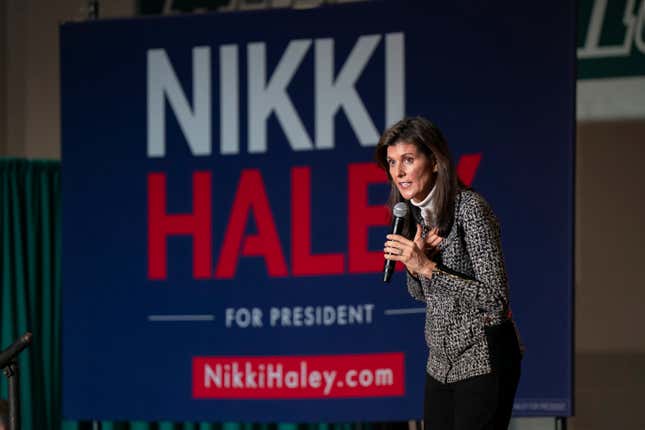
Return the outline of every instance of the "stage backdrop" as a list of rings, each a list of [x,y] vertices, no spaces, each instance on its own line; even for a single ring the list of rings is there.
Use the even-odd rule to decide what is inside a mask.
[[[423,304],[409,298],[401,271],[388,286],[382,283],[382,247],[389,219],[384,206],[388,190],[385,175],[373,165],[373,150],[383,129],[405,115],[426,115],[443,129],[459,163],[459,174],[490,202],[501,222],[514,314],[526,346],[522,378],[515,406],[516,415],[569,415],[571,408],[574,62],[573,3],[556,0],[528,6],[512,2],[456,2],[455,7],[432,2],[379,2],[300,10],[74,23],[61,26],[63,165],[63,308],[64,412],[65,418],[280,421],[402,420],[421,417],[426,356]]]

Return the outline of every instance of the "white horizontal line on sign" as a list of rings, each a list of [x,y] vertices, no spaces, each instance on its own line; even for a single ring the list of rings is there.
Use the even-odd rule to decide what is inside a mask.
[[[635,77],[591,79],[582,79],[577,81],[577,120],[635,119],[645,118],[645,76],[633,76]]]
[[[172,322],[179,321],[183,322],[202,321],[214,321],[216,315],[208,314],[196,315],[148,315],[147,320],[153,322]]]
[[[393,309],[389,309],[385,310],[385,315],[401,315],[412,314],[425,313],[426,308],[420,307],[422,308],[411,308]]]

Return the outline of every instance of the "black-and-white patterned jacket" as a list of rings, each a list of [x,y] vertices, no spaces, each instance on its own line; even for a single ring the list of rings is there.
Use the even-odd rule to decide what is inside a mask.
[[[507,319],[509,304],[508,280],[502,251],[499,224],[489,205],[482,196],[470,189],[457,193],[455,208],[455,218],[449,234],[440,242],[438,255],[431,258],[439,264],[430,277],[407,275],[407,287],[413,297],[426,303],[425,338],[430,351],[426,370],[436,380],[448,383],[492,372],[484,327],[496,325]],[[414,217],[419,223],[423,222],[418,208],[410,205]]]

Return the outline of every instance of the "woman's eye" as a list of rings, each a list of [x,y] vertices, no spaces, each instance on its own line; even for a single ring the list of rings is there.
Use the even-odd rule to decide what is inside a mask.
[[[394,160],[389,160],[388,163],[390,166],[394,166],[395,162]]]
[[[415,161],[414,160],[413,158],[408,158],[404,159],[404,162],[407,164],[411,164]]]

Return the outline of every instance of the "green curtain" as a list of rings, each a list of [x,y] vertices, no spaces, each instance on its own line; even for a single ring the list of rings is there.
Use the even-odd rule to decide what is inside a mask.
[[[0,161],[0,278],[1,322],[0,345],[5,348],[26,331],[32,331],[35,340],[30,348],[19,355],[21,407],[23,429],[54,429],[60,427],[60,223],[60,167],[58,162],[5,159]],[[7,379],[2,377],[1,383],[2,397],[7,397]]]
[[[22,430],[91,430],[97,427],[96,423],[86,422],[62,421],[61,412],[61,280],[61,163],[54,161],[34,161],[15,159],[0,159],[0,299],[1,319],[0,348],[5,348],[26,331],[31,331],[34,337],[31,347],[19,355]],[[108,422],[104,421],[98,424],[101,430],[366,430],[406,428],[405,423],[375,424],[314,424],[186,423]],[[7,378],[1,377],[0,396],[7,398]]]

